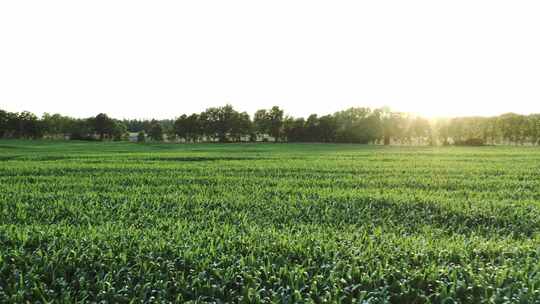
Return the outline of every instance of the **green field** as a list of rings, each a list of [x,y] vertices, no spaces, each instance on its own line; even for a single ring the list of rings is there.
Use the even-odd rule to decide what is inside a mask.
[[[532,147],[482,147],[476,148],[404,147],[316,144],[156,144],[51,142],[43,141],[0,141],[0,302],[107,302],[111,303],[170,302],[266,302],[289,303],[307,302],[414,303],[528,303],[540,301],[540,150]]]

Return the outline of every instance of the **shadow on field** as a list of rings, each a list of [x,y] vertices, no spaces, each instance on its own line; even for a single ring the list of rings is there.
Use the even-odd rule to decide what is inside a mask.
[[[203,223],[222,223],[235,226],[239,225],[269,227],[288,230],[298,225],[332,226],[339,230],[340,228],[349,229],[353,227],[380,227],[406,235],[423,234],[426,230],[436,229],[438,233],[450,235],[475,235],[488,237],[522,239],[531,237],[540,231],[540,211],[534,206],[518,206],[511,204],[467,206],[461,203],[455,206],[450,206],[444,203],[421,201],[394,200],[393,198],[369,197],[361,197],[348,199],[327,197],[299,200],[281,198],[273,193],[263,201],[247,197],[241,199],[235,197],[201,200],[186,200],[181,203],[173,201],[162,201],[151,204],[138,204],[126,214],[138,216],[146,214],[145,224],[154,225],[158,224],[160,219],[167,218],[171,220],[179,219]],[[117,219],[124,222],[131,222],[132,219]]]
[[[98,225],[108,222],[128,223],[140,227],[155,227],[164,221],[172,223],[182,219],[191,223],[207,223],[249,227],[257,226],[288,230],[294,229],[300,225],[313,225],[319,227],[333,227],[338,231],[342,229],[377,227],[403,235],[421,235],[435,228],[437,234],[476,236],[521,239],[531,237],[540,231],[540,214],[535,206],[522,206],[518,209],[515,205],[479,206],[468,207],[461,204],[457,206],[449,206],[442,203],[398,200],[376,197],[362,197],[347,199],[326,197],[313,200],[281,199],[273,193],[263,201],[237,197],[197,199],[185,198],[179,201],[165,197],[151,200],[144,197],[138,199],[128,196],[109,195],[104,192],[98,196],[80,196],[76,198],[51,200],[50,196],[39,197],[20,195],[18,205],[6,204],[1,210],[6,216],[0,219],[1,224],[29,225],[37,223],[41,224]]]
[[[10,155],[8,156],[0,156],[0,161],[6,161],[15,160],[20,156],[14,155]]]
[[[462,204],[458,206],[448,206],[435,202],[407,201],[400,201],[382,198],[366,197],[347,201],[324,198],[319,201],[314,200],[310,202],[279,204],[270,209],[266,209],[263,214],[259,214],[261,209],[250,208],[251,216],[255,215],[263,221],[276,226],[293,222],[298,223],[336,226],[365,225],[400,228],[405,232],[416,233],[428,227],[439,229],[450,235],[455,234],[492,236],[509,237],[515,238],[530,237],[540,231],[540,212],[533,206],[498,205],[494,206],[474,206],[468,207]]]

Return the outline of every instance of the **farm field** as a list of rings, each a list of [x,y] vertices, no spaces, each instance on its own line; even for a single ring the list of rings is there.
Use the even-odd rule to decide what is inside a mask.
[[[540,149],[532,147],[393,147],[327,144],[149,144],[2,140],[0,144],[0,302],[17,303],[81,302],[128,303],[229,302],[260,303],[531,303],[540,301]]]

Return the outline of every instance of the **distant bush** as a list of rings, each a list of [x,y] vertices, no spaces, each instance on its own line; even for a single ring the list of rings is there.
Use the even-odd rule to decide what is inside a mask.
[[[469,139],[458,141],[455,142],[455,145],[458,146],[481,146],[485,145],[485,143],[483,139],[479,138],[469,138]]]
[[[71,140],[77,140],[92,141],[96,141],[98,140],[91,135],[82,133],[72,133],[69,138]]]
[[[137,136],[137,142],[145,142],[146,140],[146,135],[144,131],[140,131]]]

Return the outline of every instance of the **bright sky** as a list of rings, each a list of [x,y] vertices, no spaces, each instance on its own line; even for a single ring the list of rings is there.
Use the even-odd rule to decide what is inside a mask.
[[[389,106],[396,109],[432,116],[494,114],[510,111],[521,113],[540,112],[540,1],[498,0],[407,1],[275,0],[269,1],[245,0],[139,1],[135,0],[49,1],[6,0],[0,2],[0,107],[11,111],[56,112],[83,118],[103,111],[114,117],[169,118],[228,103],[251,114],[257,109],[278,105],[294,116],[306,116],[311,113],[326,114],[352,106]]]

